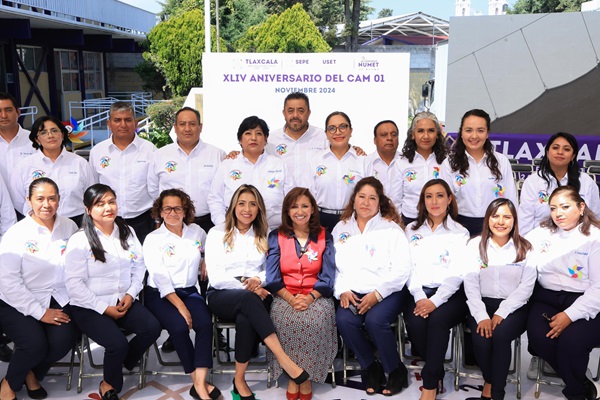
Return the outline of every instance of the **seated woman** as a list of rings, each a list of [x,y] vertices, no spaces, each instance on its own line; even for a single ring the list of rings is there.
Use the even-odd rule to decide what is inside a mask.
[[[533,246],[538,275],[538,281],[531,298],[527,329],[529,344],[534,352],[551,366],[563,380],[566,385],[562,392],[568,400],[582,400],[588,398],[597,398],[594,387],[585,376],[591,349],[600,346],[600,319],[598,315],[600,305],[600,222],[582,199],[576,188],[569,186],[561,186],[553,191],[549,198],[550,217],[526,237]]]
[[[47,397],[47,391],[38,383],[43,379],[53,363],[64,357],[73,346],[75,339],[75,327],[70,318],[69,298],[65,286],[63,276],[63,251],[67,240],[77,229],[76,224],[69,219],[56,214],[60,199],[58,186],[50,178],[40,178],[30,183],[27,198],[31,213],[8,230],[0,245],[0,325],[15,344],[15,350],[0,388],[0,399],[14,399],[25,382],[28,396],[33,399],[43,399]]]
[[[122,365],[130,371],[134,368],[146,350],[160,335],[161,327],[158,321],[136,298],[142,288],[144,275],[146,270],[142,253],[142,247],[132,229],[119,217],[115,193],[109,186],[102,184],[94,184],[86,190],[83,197],[85,208],[81,230],[77,231],[68,241],[66,250],[65,273],[67,290],[70,296],[73,319],[81,331],[105,349],[103,368],[105,378],[100,384],[99,390],[102,400],[117,400],[123,384]],[[134,333],[135,337],[129,343],[121,328]]]
[[[411,296],[403,315],[412,346],[425,362],[421,374],[423,381],[422,400],[434,399],[443,386],[444,368],[443,363],[447,348],[451,328],[464,320],[467,313],[466,299],[462,287],[463,268],[460,258],[464,252],[466,242],[469,236],[467,229],[455,221],[458,211],[455,199],[448,184],[440,179],[432,179],[425,184],[419,198],[417,219],[406,227],[406,233],[410,243],[410,250],[413,266],[408,286]]]
[[[335,310],[332,298],[335,273],[335,254],[331,234],[320,226],[318,209],[314,198],[308,189],[298,187],[291,190],[284,199],[282,209],[282,223],[280,227],[269,234],[268,241],[269,246],[266,271],[267,289],[276,296],[271,307],[271,316],[284,351],[299,365],[308,372],[314,381],[324,383],[337,351],[337,331],[335,321]],[[312,396],[311,381],[306,381],[300,388],[290,379],[286,395],[288,400],[310,400]],[[275,358],[268,357],[275,380],[281,375],[281,367]]]
[[[263,288],[265,281],[265,267],[267,247],[267,224],[265,206],[261,195],[254,186],[243,184],[234,193],[227,211],[225,224],[214,227],[208,234],[206,244],[206,267],[210,284],[207,294],[209,310],[218,317],[236,323],[235,347],[236,367],[232,393],[235,400],[252,400],[256,398],[245,381],[245,373],[255,345],[258,339],[262,340],[273,354],[283,369],[298,386],[309,379],[309,374],[292,361],[282,348],[267,309],[270,299],[270,293]]]
[[[532,247],[527,240],[520,236],[516,208],[510,200],[501,198],[491,202],[486,211],[482,235],[471,240],[467,247],[467,267],[473,272],[467,272],[464,279],[464,287],[470,312],[468,320],[472,335],[474,354],[483,375],[485,382],[481,399],[504,400],[506,381],[511,360],[511,342],[520,336],[526,330],[528,310],[527,303],[533,291],[537,275],[535,267],[527,258]]]
[[[163,191],[155,201],[151,210],[152,217],[161,223],[159,228],[147,236],[143,246],[144,260],[149,273],[148,284],[145,289],[145,304],[168,332],[185,372],[190,374],[193,383],[189,395],[196,399],[218,399],[221,394],[218,388],[207,384],[206,380],[208,369],[212,367],[211,343],[212,339],[212,317],[205,300],[198,292],[198,272],[202,262],[206,237],[205,231],[194,223],[195,209],[190,197],[180,189],[168,189]],[[196,332],[193,344],[190,336],[191,328]]]
[[[390,325],[398,320],[403,304],[401,292],[410,274],[410,259],[407,239],[399,224],[400,218],[391,200],[385,195],[381,182],[375,177],[365,177],[357,183],[339,222],[333,230],[332,235],[335,239],[337,273],[335,283],[335,296],[341,301],[336,316],[339,331],[347,347],[355,353],[362,369],[368,372],[362,379],[366,386],[366,393],[370,395],[379,391],[381,385],[386,384],[384,372],[390,375],[382,394],[390,397],[408,386],[408,371],[402,363],[397,348],[397,341]],[[375,357],[373,344],[380,355],[381,362]],[[362,329],[363,323],[371,341],[367,340]]]

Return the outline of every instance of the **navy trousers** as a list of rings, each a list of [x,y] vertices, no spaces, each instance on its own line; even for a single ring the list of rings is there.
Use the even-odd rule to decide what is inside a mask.
[[[361,367],[366,370],[376,359],[372,347],[372,343],[376,346],[385,372],[390,373],[399,367],[401,361],[398,351],[398,343],[390,325],[396,322],[403,306],[403,296],[401,291],[391,294],[371,308],[365,315],[354,315],[350,309],[338,307],[336,314],[336,319],[338,330],[348,348],[355,353]],[[369,342],[362,329],[363,323],[370,340]]]
[[[194,287],[179,289],[175,292],[185,305],[192,317],[192,329],[196,332],[194,344],[190,337],[190,330],[185,320],[172,303],[165,298],[161,298],[157,288],[145,287],[145,305],[154,315],[168,332],[177,353],[186,373],[191,373],[197,368],[212,368],[212,362],[212,315],[204,299]]]
[[[503,400],[505,395],[505,389],[506,381],[511,360],[511,345],[512,341],[521,336],[526,329],[528,313],[528,306],[524,305],[507,316],[494,330],[491,338],[486,338],[476,333],[477,323],[473,317],[469,315],[468,322],[472,334],[471,335],[475,356],[485,381],[492,385],[492,398],[495,400]],[[491,319],[498,308],[503,299],[487,298],[483,298],[487,313]]]
[[[31,370],[38,381],[42,381],[52,364],[63,358],[73,346],[75,342],[76,332],[76,325],[72,322],[58,326],[44,323],[30,316],[26,316],[21,313],[3,301],[0,301],[0,322],[5,332],[14,341],[15,349],[6,373],[6,378],[12,390],[16,392],[22,389],[27,374]],[[67,314],[71,315],[69,306],[62,307],[52,298],[50,308],[61,309]]]
[[[104,381],[112,386],[117,392],[121,391],[123,384],[122,366],[131,371],[137,364],[148,347],[154,343],[160,335],[162,329],[159,322],[150,311],[143,306],[139,301],[135,300],[126,314],[121,318],[116,320],[106,315],[98,314],[95,310],[72,306],[73,319],[82,332],[105,349],[103,367]],[[134,333],[135,337],[129,343],[121,328]]]

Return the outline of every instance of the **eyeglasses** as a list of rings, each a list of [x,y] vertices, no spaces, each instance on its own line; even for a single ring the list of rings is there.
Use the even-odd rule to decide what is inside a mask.
[[[178,206],[176,207],[172,207],[166,206],[161,208],[161,211],[165,213],[165,214],[169,214],[173,211],[177,214],[181,214],[183,211],[183,207]]]
[[[43,130],[38,132],[37,136],[40,137],[45,137],[50,135],[57,136],[61,134],[61,131],[58,129],[52,129],[50,130]]]
[[[347,131],[350,126],[347,124],[341,124],[337,127],[333,125],[327,126],[326,130],[331,134],[335,134],[338,130],[341,133],[343,133]]]

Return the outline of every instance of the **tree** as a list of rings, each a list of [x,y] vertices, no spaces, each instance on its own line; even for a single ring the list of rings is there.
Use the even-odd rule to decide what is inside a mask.
[[[345,29],[343,35],[346,41],[345,47],[347,52],[356,52],[358,48],[358,33],[360,21],[360,6],[361,0],[344,0]]]
[[[393,10],[388,8],[384,8],[379,12],[378,17],[378,18],[382,18],[389,17],[393,16]]]
[[[312,21],[310,17],[304,10],[301,4],[296,4],[279,15],[271,15],[264,23],[250,28],[245,36],[240,39],[236,44],[237,51],[242,52],[283,52],[292,53],[315,52],[327,52],[331,50],[330,46],[326,43],[319,31]]]
[[[513,6],[514,7],[509,8],[508,13],[513,14],[543,13],[550,13],[565,12],[580,11],[582,2],[587,0],[517,0]]]
[[[266,21],[269,15],[266,4],[262,1],[250,0],[232,0],[231,7],[225,7],[220,14],[221,25],[220,30],[220,36],[229,43],[233,44],[245,35],[251,26],[258,25]],[[231,44],[229,51],[236,51]]]
[[[174,95],[186,95],[192,87],[202,86],[202,74],[201,59],[205,48],[204,35],[204,24],[203,11],[194,9],[176,15],[156,25],[148,35],[150,46],[149,51],[143,53],[145,59],[153,63],[165,77],[167,84],[171,89]],[[213,27],[211,37],[215,38],[216,34]],[[216,51],[216,45],[214,40],[211,48]]]

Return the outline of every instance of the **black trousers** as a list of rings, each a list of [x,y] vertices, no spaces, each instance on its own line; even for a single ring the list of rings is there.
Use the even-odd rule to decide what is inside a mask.
[[[20,390],[30,369],[39,381],[43,380],[52,364],[65,356],[75,343],[76,329],[74,322],[60,325],[47,324],[37,320],[33,317],[24,315],[3,301],[0,301],[0,322],[5,331],[13,340],[15,344],[15,349],[6,373],[6,378],[12,390],[16,392]],[[67,314],[72,315],[69,306],[62,307],[52,298],[50,308],[61,309]]]
[[[335,226],[340,220],[341,215],[339,214],[335,214],[325,213],[321,211],[319,213],[321,226],[325,227],[327,231],[331,233]]]
[[[471,237],[477,236],[481,234],[483,227],[483,222],[484,218],[480,218],[468,217],[462,215],[458,215],[456,220],[468,230]]]
[[[139,241],[143,244],[146,236],[155,229],[155,222],[151,215],[150,209],[134,218],[123,219],[127,224],[133,228]]]
[[[526,329],[528,313],[528,306],[524,305],[507,316],[494,330],[491,338],[485,338],[476,332],[477,327],[477,323],[473,317],[469,315],[468,322],[471,331],[471,335],[475,356],[485,381],[492,385],[492,398],[495,400],[503,400],[505,396],[505,389],[506,381],[511,360],[511,345],[512,341],[521,336]],[[486,310],[491,319],[501,303],[504,299],[487,298],[483,297],[482,300],[486,306]]]
[[[208,305],[211,312],[220,318],[230,321],[235,321],[236,326],[235,345],[235,360],[240,363],[246,363],[251,359],[254,346],[257,343],[258,339],[263,340],[270,335],[276,332],[275,328],[269,314],[268,309],[272,300],[271,296],[267,297],[264,301],[255,293],[244,289],[238,289],[218,290],[212,289],[208,291]]]

